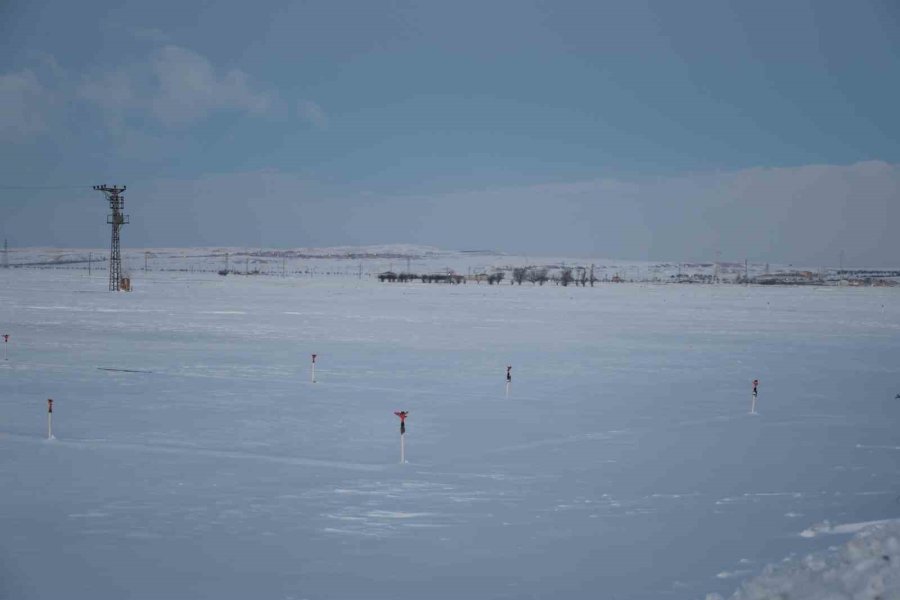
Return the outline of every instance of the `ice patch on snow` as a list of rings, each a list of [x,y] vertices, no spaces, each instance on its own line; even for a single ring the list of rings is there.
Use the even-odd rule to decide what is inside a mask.
[[[407,519],[431,516],[433,513],[423,512],[410,512],[394,511],[374,510],[369,512],[365,515],[372,518],[389,519]]]
[[[871,521],[833,525],[827,521],[822,522],[804,530],[800,533],[800,537],[811,538],[824,534],[850,534],[857,533],[872,526],[889,524],[890,523],[900,523],[900,519],[887,519]]]
[[[752,572],[748,570],[738,570],[734,571],[722,571],[715,576],[719,579],[729,579],[743,576]]]
[[[97,511],[89,511],[85,513],[73,513],[68,515],[69,518],[77,519],[81,518],[82,519],[105,518],[109,516],[109,513]]]

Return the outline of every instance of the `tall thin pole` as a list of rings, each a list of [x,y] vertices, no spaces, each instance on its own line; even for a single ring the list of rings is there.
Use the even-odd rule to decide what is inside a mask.
[[[52,398],[47,400],[48,406],[48,433],[47,440],[54,439],[52,432],[52,422],[53,406],[53,402]]]
[[[89,272],[89,277],[91,276],[92,268],[92,252],[89,252],[88,268]]]

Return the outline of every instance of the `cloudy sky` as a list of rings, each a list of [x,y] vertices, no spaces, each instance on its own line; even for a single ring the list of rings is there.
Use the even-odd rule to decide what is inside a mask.
[[[832,266],[843,249],[848,264],[900,267],[900,6],[893,0],[791,0],[650,2],[638,0],[391,2],[369,1],[244,2],[0,0],[0,234],[14,246],[40,245],[98,247],[106,245],[105,202],[91,184],[128,184],[126,206],[133,222],[123,232],[123,244],[135,247],[221,245],[283,247],[418,242],[450,249],[494,249],[513,253],[664,260],[726,258]]]

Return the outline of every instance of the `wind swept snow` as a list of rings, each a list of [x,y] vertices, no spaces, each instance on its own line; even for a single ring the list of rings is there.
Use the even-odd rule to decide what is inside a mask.
[[[780,564],[767,566],[762,574],[742,584],[737,592],[730,596],[730,600],[769,600],[777,598],[796,600],[828,600],[832,599],[881,600],[900,598],[900,523],[895,521],[879,524],[858,524],[859,528],[845,528],[841,533],[862,532],[838,549],[833,548],[799,558],[792,558]],[[724,600],[720,594],[710,594],[706,600]]]
[[[105,272],[11,269],[0,271],[0,333],[10,333],[9,360],[0,365],[0,598],[221,599],[695,598],[733,592],[742,579],[785,556],[819,556],[855,529],[846,525],[900,518],[900,473],[897,468],[900,367],[900,289],[605,284],[594,287],[382,284],[364,277],[226,277],[182,271],[134,273],[134,293],[108,293]],[[873,536],[860,543],[865,575],[893,591],[895,525],[879,525],[890,564],[880,564]],[[405,464],[400,464],[399,422],[393,412],[406,409]],[[47,442],[46,399],[53,398],[53,442]],[[757,416],[750,416],[752,379],[760,379]],[[809,583],[843,563],[828,557]],[[312,353],[318,354],[315,384],[309,374]],[[505,366],[514,366],[507,396]]]

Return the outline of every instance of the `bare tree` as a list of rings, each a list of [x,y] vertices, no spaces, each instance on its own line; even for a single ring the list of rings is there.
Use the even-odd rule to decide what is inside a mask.
[[[577,274],[578,272],[578,282],[582,287],[586,287],[587,279],[587,271],[585,267],[578,267]]]
[[[547,281],[548,277],[547,268],[530,267],[526,275],[527,280],[533,284],[538,284],[543,285]]]
[[[529,269],[525,267],[518,267],[512,269],[512,279],[511,283],[514,282],[520,286],[525,279]]]
[[[559,280],[560,284],[566,287],[574,280],[572,272],[572,269],[568,267],[564,267],[561,272]]]

